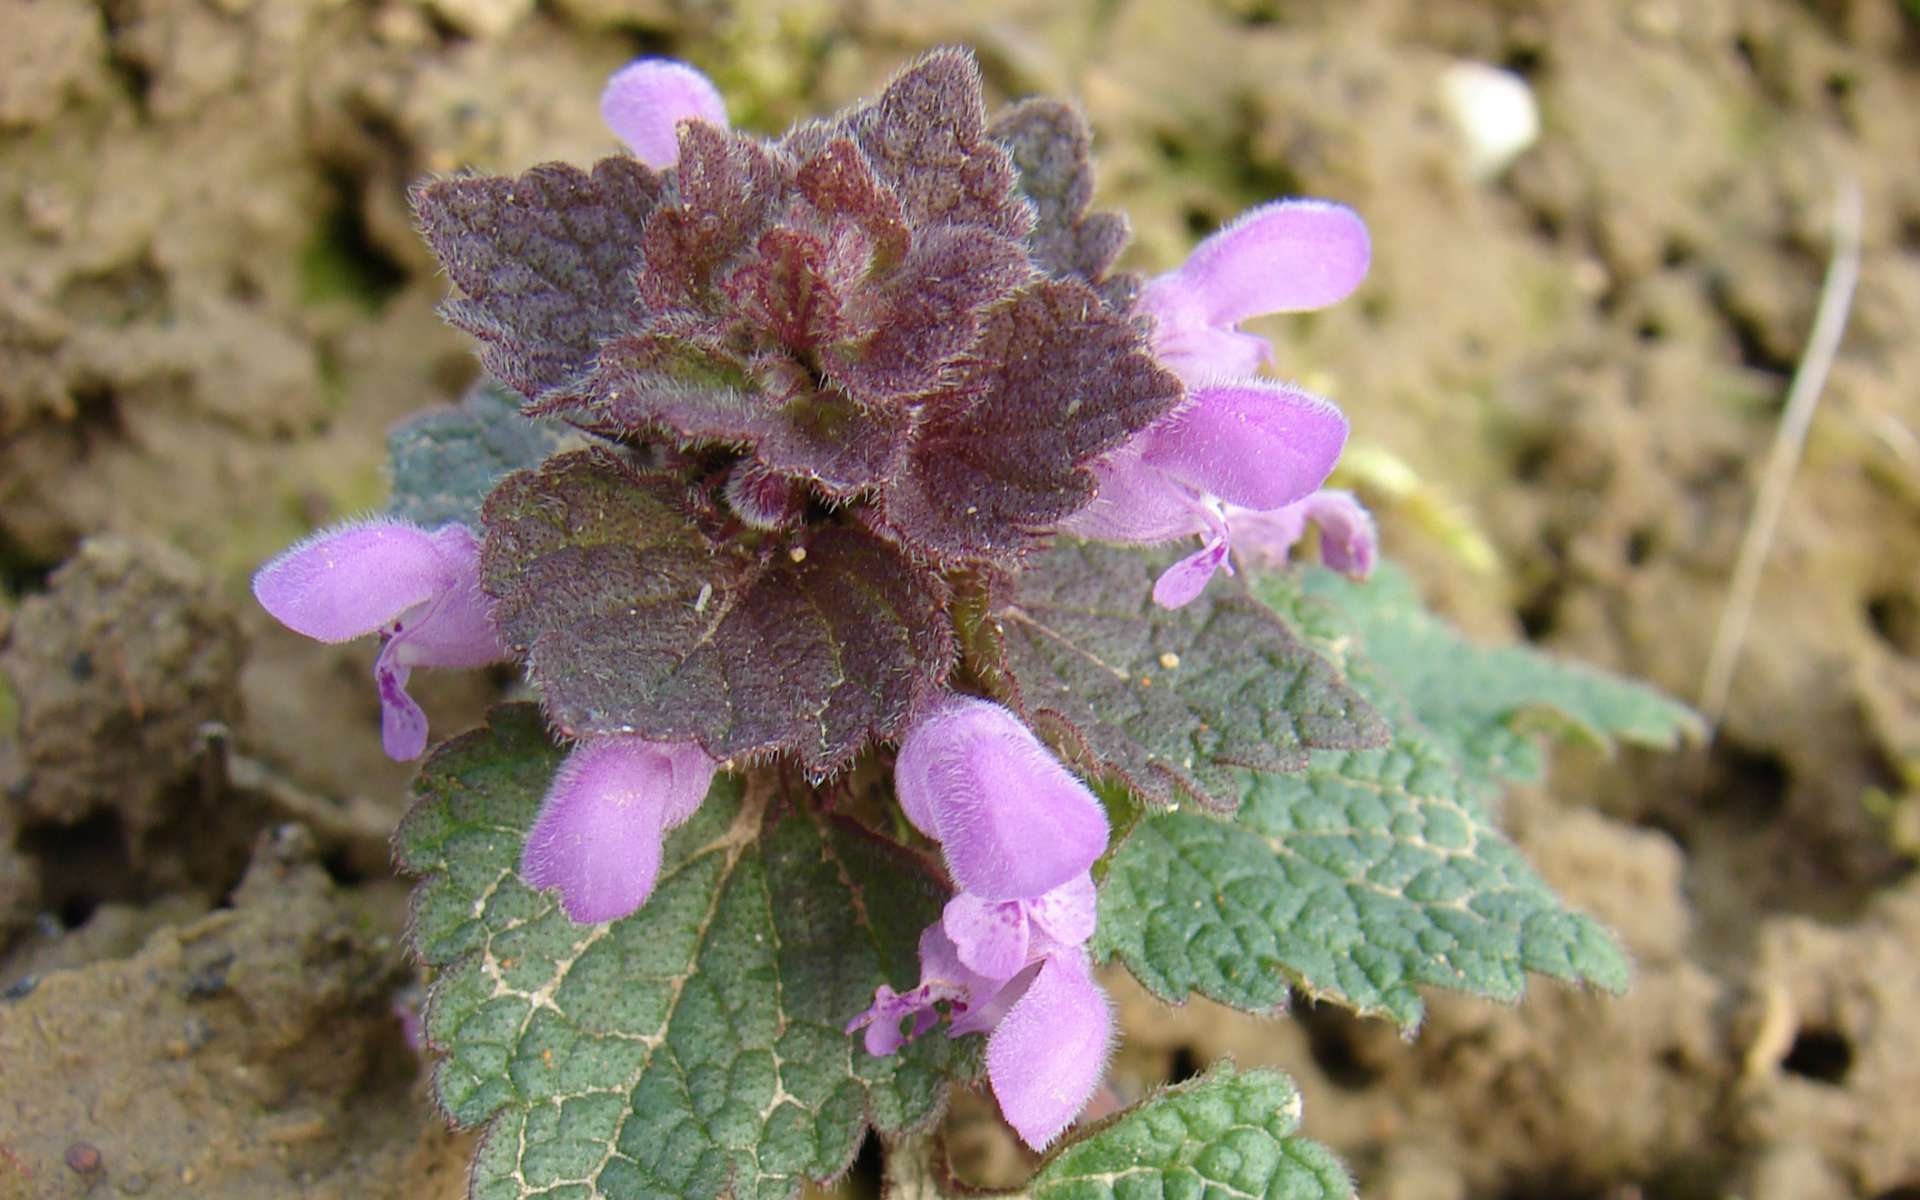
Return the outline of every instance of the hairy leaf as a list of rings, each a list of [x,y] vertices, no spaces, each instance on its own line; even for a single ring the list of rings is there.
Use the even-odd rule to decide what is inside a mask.
[[[1296,1135],[1301,1113],[1300,1095],[1286,1076],[1268,1070],[1237,1071],[1220,1065],[1201,1078],[1159,1094],[1056,1152],[1044,1163],[1024,1191],[1031,1200],[1133,1200],[1137,1197],[1258,1197],[1264,1200],[1345,1200],[1355,1194],[1350,1175],[1336,1157],[1323,1146]]]
[[[1014,193],[1015,172],[1007,153],[987,137],[984,95],[978,67],[970,53],[951,47],[932,51],[901,71],[877,99],[853,110],[839,121],[799,127],[789,138],[788,147],[803,156],[845,131],[859,144],[879,176],[899,198],[909,224],[918,227],[946,224],[979,226],[1015,241],[1024,238],[1031,228],[1032,214]]]
[[[900,409],[863,407],[836,390],[818,388],[800,365],[779,355],[761,355],[745,361],[715,334],[693,322],[666,321],[643,333],[617,338],[602,347],[594,386],[555,396],[529,409],[536,414],[561,416],[581,428],[611,437],[653,436],[683,446],[719,443],[749,448],[768,470],[813,481],[830,495],[847,496],[876,487],[898,472],[908,436],[908,414]]]
[[[1384,565],[1371,584],[1354,586],[1319,570],[1269,577],[1259,590],[1341,652],[1355,685],[1395,724],[1391,746],[1359,754],[1315,753],[1304,774],[1255,776],[1231,821],[1184,812],[1147,814],[1112,859],[1101,898],[1100,953],[1117,955],[1152,991],[1175,1001],[1194,990],[1248,1011],[1272,1011],[1284,1004],[1289,986],[1411,1027],[1424,1011],[1418,986],[1442,986],[1511,1001],[1522,995],[1528,971],[1619,991],[1627,982],[1627,962],[1607,930],[1564,907],[1489,818],[1491,780],[1538,754],[1516,755],[1512,719],[1537,705],[1562,708],[1596,736],[1665,743],[1692,726],[1688,712],[1646,689],[1582,668],[1565,668],[1522,649],[1475,649],[1424,613],[1401,575]]]
[[[838,137],[828,142],[802,164],[796,175],[796,186],[818,214],[830,222],[843,221],[865,237],[864,255],[843,265],[846,271],[888,270],[905,255],[910,237],[902,207],[897,197],[879,182],[863,151],[850,137]]]
[[[1033,546],[1038,534],[1091,500],[1095,484],[1086,464],[1173,408],[1181,396],[1179,381],[1153,360],[1136,328],[1105,309],[1089,289],[1065,281],[1042,281],[1030,287],[991,314],[973,356],[977,363],[955,386],[929,399],[903,474],[882,498],[887,522],[918,547],[944,558],[1003,557]]]
[[[864,831],[722,776],[692,820],[668,837],[657,890],[637,914],[607,924],[575,926],[549,895],[531,891],[515,874],[522,844],[558,760],[536,708],[522,705],[496,711],[488,728],[442,746],[421,770],[416,804],[395,836],[398,861],[422,879],[415,893],[410,937],[435,974],[424,1019],[428,1040],[438,1054],[434,1091],[447,1114],[461,1126],[488,1124],[469,1182],[476,1200],[540,1197],[792,1197],[806,1180],[831,1180],[849,1167],[869,1123],[887,1133],[924,1127],[939,1116],[949,1082],[976,1074],[976,1047],[942,1038],[923,1038],[894,1057],[868,1057],[840,1029],[883,982],[901,986],[915,978],[917,934],[939,913],[945,892],[914,859]]]
[[[840,301],[827,274],[827,248],[820,239],[799,230],[777,226],[761,234],[756,255],[733,272],[722,285],[742,315],[770,333],[781,348],[800,353],[811,351],[826,342],[837,339],[840,328]]]
[[[1117,213],[1088,211],[1094,189],[1090,133],[1082,116],[1071,104],[1036,97],[1013,106],[995,119],[989,135],[1010,153],[1018,173],[1018,188],[1034,207],[1037,220],[1028,241],[1036,264],[1054,277],[1075,279],[1099,290],[1115,309],[1129,309],[1139,281],[1129,275],[1109,280],[1108,274],[1130,237],[1125,217]]]
[[[591,174],[558,163],[539,166],[518,177],[457,177],[431,181],[414,190],[413,204],[422,235],[462,296],[445,302],[446,319],[483,341],[482,361],[490,373],[530,398],[579,378],[589,367],[599,341],[635,319],[634,275],[641,262],[641,233],[662,194],[661,178],[632,158],[616,157],[597,162]]]
[[[482,577],[506,641],[525,652],[552,720],[571,737],[632,731],[657,740],[695,740],[721,760],[792,751],[815,774],[839,770],[869,741],[893,738],[946,677],[953,654],[942,585],[874,535],[849,526],[814,527],[756,549],[709,536],[710,515],[699,511],[676,476],[638,471],[607,450],[560,455],[540,470],[508,477],[487,502]]]
[[[484,380],[471,388],[458,405],[429,409],[396,426],[387,437],[392,485],[389,510],[393,515],[430,528],[450,523],[478,526],[480,506],[497,480],[512,470],[536,466],[560,444],[564,432],[545,422],[529,419],[520,413],[516,398],[496,384]]]
[[[1004,671],[1004,681],[1025,717],[1061,737],[1090,773],[1114,776],[1155,805],[1171,805],[1183,796],[1215,809],[1232,808],[1244,787],[1243,770],[1292,771],[1306,766],[1308,748],[1354,748],[1384,744],[1388,733],[1377,715],[1320,654],[1301,641],[1274,613],[1229,580],[1217,580],[1198,600],[1176,611],[1156,607],[1149,593],[1167,556],[1065,539],[1031,559],[1009,594],[998,599],[987,625],[987,672]]]
[[[975,357],[994,353],[991,344],[980,339],[980,311],[1001,300],[1033,274],[1027,256],[1016,242],[967,227],[949,226],[919,231],[906,258],[874,286],[854,296],[849,322],[870,331],[860,340],[834,349],[826,364],[829,373],[866,406],[879,406],[927,391],[952,379],[956,362],[966,352]]]
[[[638,277],[638,297],[651,312],[703,307],[722,267],[744,251],[783,211],[791,185],[791,165],[752,137],[697,121],[680,126],[680,152],[674,175],[678,204],[665,204],[647,224],[643,244],[646,270]]]
[[[1373,669],[1388,676],[1410,715],[1454,753],[1466,773],[1477,781],[1533,781],[1544,773],[1542,742],[1528,734],[1527,716],[1539,717],[1593,745],[1604,747],[1612,738],[1660,748],[1703,735],[1704,725],[1690,709],[1647,686],[1581,664],[1562,661],[1524,646],[1477,647],[1427,610],[1405,572],[1387,563],[1366,585],[1357,585],[1332,572],[1312,571],[1293,577],[1278,574],[1263,581],[1259,594],[1281,611],[1303,613],[1311,606],[1329,611],[1357,636]]]

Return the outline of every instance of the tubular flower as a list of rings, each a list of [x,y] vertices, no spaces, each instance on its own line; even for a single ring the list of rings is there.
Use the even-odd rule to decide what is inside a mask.
[[[1039,1150],[1065,1130],[1090,1100],[1104,1072],[1113,1036],[1112,1006],[1093,976],[1084,943],[1095,928],[1095,891],[1090,877],[1084,873],[1051,892],[1028,900],[985,902],[962,891],[950,901],[940,921],[922,933],[920,986],[902,994],[881,986],[871,1007],[848,1024],[848,1033],[865,1029],[864,1044],[871,1055],[887,1056],[940,1022],[939,1004],[947,1005],[949,1037],[988,1033],[988,1077],[1003,1114],[1024,1141]]]
[[[602,120],[648,166],[659,170],[674,166],[679,152],[678,125],[689,119],[726,129],[728,122],[723,98],[705,75],[685,63],[658,58],[636,60],[612,75],[601,97]]]
[[[1350,492],[1327,489],[1280,509],[1266,512],[1228,509],[1225,518],[1234,523],[1238,538],[1235,552],[1246,562],[1271,569],[1284,565],[1310,522],[1320,530],[1320,557],[1327,567],[1357,580],[1365,579],[1373,568],[1377,547],[1377,529],[1372,516]]]
[[[373,670],[381,703],[383,744],[388,756],[398,760],[416,759],[424,752],[428,731],[426,716],[405,690],[413,667],[474,667],[508,657],[489,617],[490,603],[478,584],[479,548],[471,532],[463,525],[448,525],[431,532],[404,520],[376,518],[317,534],[287,549],[261,568],[253,578],[253,594],[269,613],[294,631],[324,642],[342,642],[378,632],[385,640]]]
[[[954,695],[937,702],[906,732],[895,768],[896,790],[903,812],[918,830],[941,843],[948,867],[963,890],[987,901],[1032,899],[1084,873],[1105,849],[1109,832],[1104,809],[1085,784],[1072,775],[1011,711],[988,700]]]
[[[1343,206],[1316,201],[1284,201],[1256,208],[1202,242],[1182,267],[1147,283],[1138,308],[1154,319],[1153,352],[1190,385],[1187,401],[1094,466],[1100,489],[1093,503],[1064,522],[1066,529],[1097,540],[1149,543],[1201,534],[1202,549],[1168,569],[1153,589],[1156,602],[1173,609],[1196,598],[1216,569],[1229,566],[1232,533],[1245,513],[1273,513],[1312,495],[1330,473],[1344,446],[1348,423],[1331,403],[1288,385],[1246,377],[1272,356],[1267,339],[1239,331],[1238,322],[1254,316],[1324,307],[1350,294],[1364,276],[1370,253],[1365,226]]]
[[[885,1056],[938,1023],[942,1002],[950,1015],[949,1036],[988,1032],[988,1075],[1004,1116],[1025,1141],[1039,1149],[1063,1131],[1089,1100],[1104,1070],[1113,1027],[1111,1007],[1092,975],[1084,944],[1096,928],[1096,894],[1088,869],[1104,850],[1109,833],[1103,808],[1089,790],[1060,764],[1012,712],[990,701],[953,695],[938,704],[906,734],[896,766],[896,789],[906,816],[920,830],[938,841],[960,890],[920,940],[921,982],[907,994],[880,987],[872,1006],[849,1024],[848,1032],[864,1028],[868,1052]]]
[[[564,910],[574,922],[585,924],[615,920],[634,912],[646,901],[658,879],[664,834],[692,816],[706,795],[719,764],[694,743],[655,743],[635,736],[612,736],[585,740],[565,760],[546,795],[523,852],[521,875],[534,889],[558,889]]]

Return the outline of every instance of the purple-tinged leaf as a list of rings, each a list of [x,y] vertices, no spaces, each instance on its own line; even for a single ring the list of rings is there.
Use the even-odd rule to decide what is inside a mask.
[[[563,164],[545,164],[517,177],[458,177],[431,181],[414,190],[413,205],[422,235],[460,293],[442,307],[447,320],[483,341],[482,361],[490,373],[530,398],[580,377],[589,368],[598,342],[636,318],[633,276],[641,262],[641,235],[662,194],[661,179],[644,165],[624,156],[601,160],[589,174]]]
[[[1107,277],[1130,235],[1125,217],[1115,212],[1088,212],[1094,189],[1090,131],[1076,107],[1053,99],[1035,98],[1019,102],[996,118],[989,130],[990,137],[1009,152],[1018,173],[1018,189],[1034,207],[1036,220],[1028,242],[1036,265],[1054,277],[1075,279],[1095,288],[1118,310],[1127,311],[1141,283],[1136,276]]]
[[[722,761],[791,751],[809,771],[824,774],[844,767],[865,744],[894,737],[943,682],[953,659],[944,585],[872,534],[848,526],[810,529],[756,553],[708,538],[710,515],[696,510],[678,477],[640,472],[609,450],[560,455],[539,470],[508,477],[488,501],[483,575],[506,640],[525,653],[552,721],[571,737],[632,733],[657,741],[695,741]]]
[[[880,184],[860,147],[851,138],[839,137],[828,143],[802,163],[795,180],[801,193],[818,214],[830,222],[843,221],[864,235],[866,252],[861,262],[846,265],[862,272],[888,270],[905,256],[911,239],[898,198]]]
[[[1179,380],[1153,362],[1136,327],[1106,309],[1089,289],[1066,281],[1044,281],[1031,286],[990,314],[973,356],[974,367],[956,386],[929,399],[904,472],[882,498],[886,522],[917,548],[945,560],[1005,558],[1030,548],[1038,535],[1091,500],[1095,487],[1088,464],[1170,410],[1182,396]]]
[[[1004,299],[1032,275],[1027,255],[1016,242],[964,227],[938,227],[920,234],[904,262],[881,284],[856,294],[847,317],[850,325],[875,331],[860,344],[833,348],[826,361],[827,372],[861,402],[874,406],[926,392],[951,380],[957,360],[973,346],[981,331],[980,311]]]
[[[680,156],[675,176],[678,204],[663,204],[646,227],[643,241],[645,269],[638,277],[639,299],[653,312],[705,307],[722,268],[754,244],[760,233],[782,215],[791,185],[791,165],[756,139],[700,122],[680,126]]]
[[[1010,701],[1033,725],[1056,736],[1070,759],[1091,774],[1117,778],[1150,802],[1166,806],[1185,796],[1215,809],[1232,809],[1244,787],[1234,768],[1281,773],[1305,768],[1308,749],[1357,750],[1385,744],[1388,729],[1369,705],[1270,609],[1251,598],[1237,580],[1220,580],[1190,604],[1172,612],[1154,605],[1150,592],[1169,555],[1064,540],[1045,553],[1033,556],[978,628],[976,669],[1010,693]]]
[[[788,138],[788,147],[807,155],[843,131],[852,133],[881,179],[900,198],[908,224],[920,229],[943,223],[978,226],[1015,240],[1024,239],[1032,227],[1032,210],[1014,193],[1015,173],[1010,156],[986,136],[986,117],[980,72],[970,52],[945,47],[928,53],[899,73],[877,99],[850,112],[842,122],[803,126]]]
[[[817,238],[798,230],[778,225],[761,234],[756,252],[725,278],[721,286],[741,314],[771,335],[782,348],[803,354],[836,337],[840,324],[840,301],[827,276],[827,250]]]
[[[906,445],[908,414],[901,410],[863,407],[836,390],[816,388],[803,366],[784,355],[763,355],[746,362],[713,331],[656,321],[656,331],[619,338],[603,347],[593,387],[531,410],[543,415],[558,415],[587,430],[613,437],[660,436],[681,444],[722,443],[748,447],[764,467],[780,474],[811,480],[830,495],[846,496],[876,487],[896,474]]]

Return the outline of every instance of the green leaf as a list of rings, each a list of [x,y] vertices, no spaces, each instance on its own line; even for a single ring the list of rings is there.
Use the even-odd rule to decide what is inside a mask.
[[[940,910],[945,893],[914,858],[858,827],[770,795],[770,787],[722,775],[696,816],[668,838],[658,888],[640,912],[610,924],[578,926],[515,875],[523,840],[558,760],[537,709],[523,704],[496,711],[488,727],[444,745],[421,771],[417,803],[395,836],[401,866],[422,877],[414,898],[412,941],[435,975],[425,1017],[428,1040],[442,1055],[435,1072],[435,1094],[460,1126],[490,1123],[474,1162],[471,1191],[478,1200],[530,1197],[792,1197],[806,1179],[828,1181],[848,1168],[869,1124],[889,1133],[925,1128],[939,1116],[949,1082],[977,1074],[978,1039],[923,1038],[891,1058],[870,1058],[841,1029],[883,983],[908,987],[918,976],[915,941]]]
[[[429,528],[456,522],[477,528],[481,504],[496,482],[511,471],[536,466],[559,446],[565,433],[553,424],[521,416],[516,398],[496,384],[484,380],[471,388],[458,405],[427,410],[393,428],[387,439],[392,480],[391,514]]]
[[[1522,995],[1528,971],[1620,991],[1629,966],[1609,933],[1589,918],[1566,910],[1490,819],[1496,780],[1537,775],[1540,751],[1512,725],[1523,713],[1546,708],[1591,738],[1667,743],[1697,726],[1688,710],[1644,688],[1516,648],[1476,649],[1422,610],[1402,574],[1384,566],[1370,585],[1349,584],[1319,570],[1267,579],[1259,591],[1339,658],[1363,696],[1395,723],[1390,747],[1355,754],[1315,753],[1301,775],[1256,775],[1231,821],[1185,812],[1147,814],[1113,857],[1104,882],[1096,952],[1118,956],[1151,991],[1176,1002],[1193,990],[1240,1008],[1266,1013],[1284,1005],[1290,987],[1411,1027],[1423,1014],[1419,985],[1438,985],[1510,1001]]]
[[[1150,589],[1167,556],[1065,539],[1034,557],[976,632],[984,672],[1008,693],[1027,719],[1060,739],[1087,773],[1117,778],[1154,804],[1169,805],[1185,796],[1213,808],[1231,808],[1244,785],[1244,770],[1291,771],[1306,767],[1309,747],[1353,749],[1386,742],[1386,725],[1325,659],[1232,580],[1219,580],[1195,602],[1173,612],[1154,605]]]
[[[1297,613],[1310,604],[1331,611],[1358,639],[1372,668],[1388,677],[1412,717],[1453,749],[1468,772],[1484,780],[1532,781],[1542,777],[1545,764],[1541,746],[1517,718],[1540,713],[1585,742],[1604,748],[1612,738],[1660,748],[1703,735],[1704,725],[1689,708],[1644,685],[1580,664],[1565,662],[1523,646],[1477,647],[1427,610],[1404,571],[1384,563],[1366,585],[1323,570],[1268,576],[1258,593],[1281,611]]]
[[[1294,1135],[1300,1118],[1300,1096],[1286,1076],[1263,1070],[1239,1072],[1223,1065],[1203,1077],[1153,1098],[1056,1153],[1040,1169],[1026,1189],[1032,1200],[1144,1200],[1148,1198],[1257,1197],[1269,1200],[1333,1200],[1354,1195],[1351,1179],[1343,1165],[1324,1146]]]

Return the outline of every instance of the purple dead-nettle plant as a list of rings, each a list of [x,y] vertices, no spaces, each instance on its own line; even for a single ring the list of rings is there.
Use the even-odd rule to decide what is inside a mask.
[[[716,771],[787,759],[820,780],[897,741],[898,800],[912,826],[938,844],[958,891],[920,941],[922,983],[904,996],[884,987],[852,1024],[883,1055],[947,1011],[950,1033],[990,1032],[987,1069],[1008,1120],[1035,1147],[1055,1139],[1096,1089],[1112,1042],[1112,1016],[1084,946],[1095,930],[1091,868],[1108,847],[1106,810],[1015,714],[956,678],[955,592],[1002,585],[1058,530],[1129,543],[1207,538],[1153,589],[1167,607],[1191,602],[1227,553],[1230,513],[1290,513],[1307,504],[1338,458],[1348,426],[1329,402],[1254,375],[1270,349],[1238,321],[1333,303],[1359,284],[1369,253],[1364,225],[1344,207],[1308,201],[1259,208],[1200,247],[1186,266],[1144,284],[1112,273],[1125,225],[1073,196],[1027,196],[1010,149],[1041,144],[1064,114],[1047,103],[1013,109],[994,138],[970,57],[946,50],[922,59],[873,102],[770,141],[729,130],[718,90],[685,64],[643,59],[612,77],[602,114],[635,156],[604,159],[590,172],[549,164],[517,178],[458,177],[425,184],[415,196],[422,231],[457,289],[446,316],[480,340],[488,372],[523,395],[528,416],[562,419],[594,442],[507,477],[487,498],[476,530],[374,520],[298,545],[260,571],[255,593],[294,630],[327,640],[382,632],[378,681],[390,754],[411,759],[425,748],[426,720],[402,689],[410,665],[466,666],[514,655],[526,663],[551,723],[576,745],[554,778],[524,847],[520,874],[581,923],[617,920],[644,905],[660,872],[663,836],[696,811]]]
[[[949,1085],[986,1081],[1013,1131],[1032,1148],[1079,1137],[1040,1168],[1047,1178],[1154,1171],[1125,1116],[1103,1134],[1068,1134],[1106,1074],[1116,1023],[1094,965],[1117,960],[1167,1000],[1198,991],[1257,1013],[1280,1009],[1290,984],[1413,1025],[1421,982],[1513,996],[1526,968],[1617,986],[1624,963],[1604,931],[1559,906],[1485,821],[1485,790],[1533,762],[1503,724],[1520,707],[1548,701],[1597,732],[1660,740],[1685,720],[1642,694],[1515,654],[1479,658],[1428,618],[1377,555],[1374,521],[1350,493],[1324,489],[1349,429],[1330,402],[1261,374],[1273,352],[1243,321],[1337,303],[1362,282],[1371,246],[1355,213],[1321,200],[1265,203],[1202,242],[1183,266],[1147,281],[1115,270],[1126,222],[1093,210],[1088,129],[1070,105],[1028,99],[989,121],[974,60],[946,49],[915,61],[874,100],[770,139],[730,130],[719,91],[688,65],[643,59],[612,77],[601,111],[628,150],[594,164],[428,180],[413,195],[419,227],[454,288],[443,313],[477,340],[489,383],[393,432],[393,511],[304,541],[260,569],[255,594],[289,628],[326,641],[381,634],[375,671],[388,753],[421,755],[427,720],[405,691],[410,668],[518,661],[538,696],[434,752],[395,847],[420,885],[412,938],[436,975],[423,1020],[442,1104],[461,1123],[506,1122],[475,1159],[475,1189],[490,1195],[784,1195],[847,1170],[869,1125],[899,1151],[940,1116]],[[1337,1196],[1347,1175],[1292,1131],[1294,1099],[1282,1077],[1225,1070],[1160,1099],[1189,1131],[1266,1122],[1235,1160],[1301,1168]],[[1480,681],[1460,714],[1434,699],[1447,671]],[[1288,562],[1312,526],[1327,571]],[[1179,1141],[1167,1164],[1207,1159]]]

